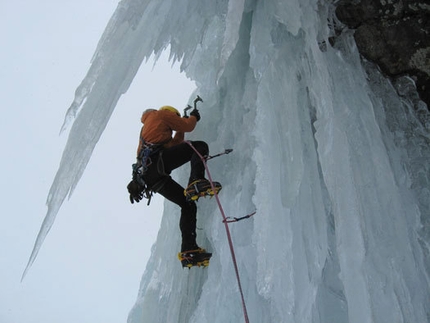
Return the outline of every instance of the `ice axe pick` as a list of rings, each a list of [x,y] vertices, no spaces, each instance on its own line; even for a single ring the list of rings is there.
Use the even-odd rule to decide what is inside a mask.
[[[194,110],[198,109],[197,108],[197,102],[203,102],[202,98],[201,97],[197,95],[196,100],[195,98],[193,102],[194,106]],[[192,106],[188,105],[187,106],[184,110],[184,117],[188,117],[187,112],[188,110],[193,108]]]

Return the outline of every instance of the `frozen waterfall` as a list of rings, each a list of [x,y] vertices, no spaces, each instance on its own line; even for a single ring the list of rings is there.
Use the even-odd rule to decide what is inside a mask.
[[[202,119],[188,139],[207,140],[213,153],[229,148],[235,149],[232,154],[208,162],[214,179],[224,184],[219,197],[228,216],[237,217],[258,210],[253,218],[230,225],[250,322],[379,323],[407,322],[411,323],[430,322],[429,249],[429,131],[421,123],[407,94],[412,83],[405,77],[394,85],[381,76],[376,67],[360,60],[351,32],[346,31],[330,46],[335,22],[332,2],[311,0],[263,1],[252,0],[222,1],[125,0],[120,3],[99,44],[90,70],[78,90],[68,118],[73,123],[64,155],[48,200],[49,210],[29,263],[33,262],[63,200],[77,184],[120,95],[126,91],[143,59],[170,46],[172,59],[181,61],[181,69],[198,84],[198,93],[204,100],[201,109]],[[129,315],[128,322],[211,323],[242,322],[243,318],[237,284],[223,223],[214,200],[200,200],[198,204],[198,243],[213,253],[210,267],[183,270],[176,257],[180,243],[178,208],[167,201],[157,240],[143,276],[136,303]],[[185,185],[188,168],[172,175]]]

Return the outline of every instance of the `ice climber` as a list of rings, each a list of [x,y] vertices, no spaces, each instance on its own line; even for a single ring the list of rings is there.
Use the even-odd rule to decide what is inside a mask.
[[[159,110],[149,109],[143,112],[141,119],[143,126],[141,130],[137,152],[137,160],[133,167],[133,179],[127,186],[131,203],[138,202],[144,197],[150,199],[153,192],[158,193],[181,208],[180,227],[182,238],[181,252],[177,255],[184,267],[208,265],[211,254],[198,246],[196,240],[196,216],[197,210],[196,201],[200,196],[213,195],[212,183],[217,193],[221,189],[221,185],[216,182],[210,183],[205,177],[205,168],[202,160],[195,151],[196,150],[203,156],[208,156],[209,151],[208,146],[204,141],[184,142],[184,133],[193,131],[200,118],[200,113],[196,108],[191,112],[189,117],[182,117],[177,109],[171,106],[163,106]],[[191,162],[191,169],[188,186],[186,190],[169,175],[173,170],[187,163]]]

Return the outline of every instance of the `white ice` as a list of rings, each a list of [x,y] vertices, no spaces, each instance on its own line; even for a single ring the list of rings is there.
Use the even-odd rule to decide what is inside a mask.
[[[328,41],[333,32],[333,5],[329,2],[309,0],[267,1],[185,1],[129,0],[120,3],[100,42],[90,70],[78,89],[65,124],[73,123],[60,167],[48,198],[48,212],[29,262],[31,265],[65,197],[73,191],[110,116],[120,95],[126,91],[143,59],[170,46],[172,59],[181,61],[181,69],[198,84],[198,94],[205,100],[201,105],[202,120],[188,139],[207,140],[213,153],[232,147],[235,152],[208,162],[214,179],[223,183],[220,199],[227,216],[239,217],[257,210],[253,218],[230,225],[250,322],[378,323],[409,322],[428,322],[430,317],[429,260],[429,134],[425,109],[414,110],[423,104],[411,96],[411,82],[405,77],[394,85],[384,78],[372,64],[360,60],[351,32],[345,32],[332,48]],[[213,253],[209,268],[183,270],[176,258],[180,242],[178,208],[167,201],[157,240],[143,277],[136,302],[128,318],[129,323],[156,322],[244,322],[238,288],[222,219],[214,200],[198,201],[198,243]],[[174,173],[176,179],[185,184],[188,168]]]

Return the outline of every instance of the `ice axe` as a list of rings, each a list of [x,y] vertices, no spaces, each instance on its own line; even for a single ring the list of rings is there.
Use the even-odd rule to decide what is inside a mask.
[[[201,97],[197,95],[196,100],[195,98],[193,102],[194,106],[194,110],[197,110],[197,102],[203,102],[202,98]],[[192,106],[188,105],[187,106],[184,110],[184,117],[188,117],[187,112],[189,110],[193,108]]]

